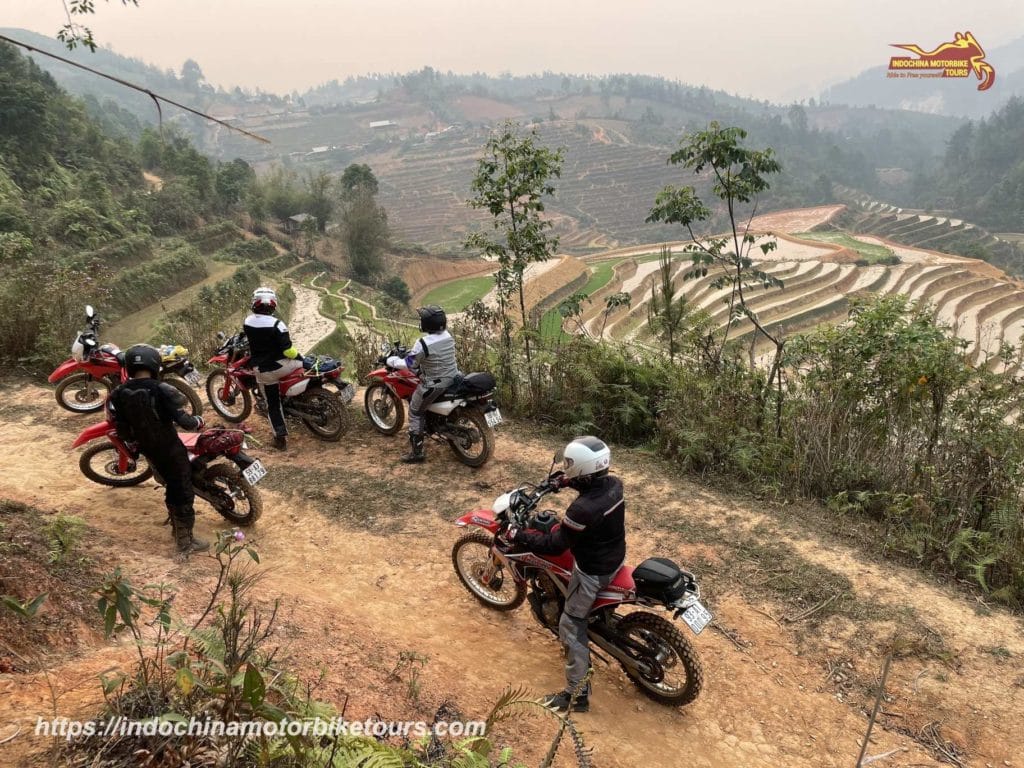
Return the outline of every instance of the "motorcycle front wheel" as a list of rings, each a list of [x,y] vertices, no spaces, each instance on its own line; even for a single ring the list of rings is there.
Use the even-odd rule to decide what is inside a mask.
[[[172,375],[161,377],[163,381],[176,389],[184,395],[188,402],[188,407],[184,408],[185,412],[195,416],[200,416],[203,411],[203,404],[197,392],[183,379],[177,376]]]
[[[230,522],[243,527],[251,525],[259,519],[263,510],[262,499],[258,490],[246,480],[238,468],[222,461],[208,466],[203,474],[202,484],[206,487],[198,488],[199,495],[210,503],[220,515]]]
[[[240,386],[236,379],[231,379],[229,384],[227,374],[223,368],[215,368],[208,374],[205,386],[209,402],[216,413],[230,423],[239,423],[245,420],[252,412],[252,398],[248,390]],[[227,394],[224,388],[227,382]]]
[[[384,435],[390,436],[399,432],[404,424],[405,416],[404,407],[401,399],[385,385],[379,382],[372,382],[366,389],[364,395],[364,409],[369,420],[374,429]]]
[[[81,371],[70,375],[61,380],[55,389],[55,396],[59,405],[69,411],[76,413],[92,413],[101,410],[112,387],[110,382],[105,378],[95,378],[88,373]]]
[[[514,610],[522,604],[526,596],[526,585],[515,581],[510,573],[504,572],[502,568],[495,565],[491,551],[494,539],[492,535],[477,528],[467,533],[454,544],[451,556],[454,568],[461,582],[476,599],[488,607],[502,612]]]
[[[309,430],[317,437],[326,441],[338,441],[346,430],[347,422],[345,408],[341,404],[337,396],[320,388],[306,390],[292,398],[298,406],[297,413]]]
[[[143,455],[130,462],[127,471],[121,472],[119,467],[120,453],[117,447],[109,440],[88,447],[82,454],[79,463],[82,473],[93,482],[114,487],[127,487],[140,484],[150,478],[154,472]]]
[[[493,452],[494,435],[492,429],[487,424],[482,412],[476,409],[460,410],[453,413],[444,429],[445,437],[459,461],[470,467],[479,467],[486,463]]]
[[[703,671],[695,651],[689,642],[673,624],[661,617],[640,610],[623,617],[617,625],[617,633],[628,640],[631,647],[619,647],[651,668],[646,675],[623,666],[626,673],[643,694],[660,703],[675,706],[683,706],[695,700],[701,691],[703,684]]]

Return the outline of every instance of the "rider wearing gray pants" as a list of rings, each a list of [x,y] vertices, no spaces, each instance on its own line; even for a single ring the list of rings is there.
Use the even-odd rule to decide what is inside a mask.
[[[566,690],[544,697],[543,704],[561,712],[567,711],[571,703],[573,711],[589,710],[590,685],[581,686],[591,666],[588,636],[588,616],[599,592],[611,582],[625,561],[625,506],[622,482],[609,474],[610,450],[604,442],[590,435],[573,440],[562,450],[563,472],[561,483],[579,491],[579,496],[568,508],[560,525],[546,533],[530,530],[511,530],[506,538],[515,545],[540,554],[560,554],[569,548],[575,562],[559,624],[559,635],[566,657]]]
[[[409,409],[409,435],[411,451],[400,459],[406,463],[420,463],[425,461],[424,432],[423,424],[427,407],[441,396],[461,376],[456,360],[454,339],[446,329],[447,318],[443,308],[434,305],[418,309],[421,330],[426,334],[415,343],[404,360],[392,358],[387,361],[394,367],[407,367],[416,371],[420,378],[420,383],[410,400]]]

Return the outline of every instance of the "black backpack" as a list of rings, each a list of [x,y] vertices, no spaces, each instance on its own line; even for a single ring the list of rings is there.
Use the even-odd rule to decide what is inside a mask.
[[[113,401],[115,411],[118,416],[118,433],[122,440],[137,442],[144,441],[146,437],[157,433],[163,425],[157,410],[156,392],[147,388],[135,388],[121,387]],[[126,429],[129,434],[122,434]]]

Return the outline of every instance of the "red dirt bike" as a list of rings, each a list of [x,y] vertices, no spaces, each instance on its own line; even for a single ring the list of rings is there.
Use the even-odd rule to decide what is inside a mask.
[[[302,367],[280,380],[279,385],[285,415],[299,418],[315,436],[327,441],[338,441],[348,425],[346,406],[354,397],[354,387],[341,379],[344,363],[329,356],[305,356]],[[207,376],[206,389],[212,408],[227,421],[239,424],[252,413],[254,400],[258,411],[266,415],[267,407],[262,392],[256,380],[256,371],[249,366],[249,347],[244,331],[228,337],[219,332],[218,338],[222,343],[208,363],[214,367]],[[328,385],[333,386],[337,391],[328,390]]]
[[[495,380],[490,373],[469,373],[427,408],[424,421],[425,434],[441,443],[446,441],[461,462],[470,467],[481,467],[492,455],[494,443],[493,428],[502,422],[500,410],[494,402]],[[404,401],[409,401],[420,382],[419,376],[406,368],[389,366],[387,361],[391,357],[404,357],[408,352],[395,341],[391,346],[385,345],[377,362],[380,367],[367,375],[369,382],[364,394],[364,409],[371,424],[380,434],[393,435],[399,432],[405,421]]]
[[[71,346],[71,357],[59,365],[47,378],[50,383],[59,383],[55,391],[56,402],[64,408],[75,413],[93,413],[101,409],[110,390],[127,380],[127,373],[123,366],[122,351],[114,344],[99,344],[98,337],[100,319],[91,305],[86,305],[87,328],[78,334]],[[194,415],[200,415],[203,409],[202,402],[193,388],[199,385],[199,377],[188,357],[188,349],[179,345],[165,345],[160,348],[162,356],[162,366],[160,378],[180,391],[189,401],[188,411]]]
[[[648,697],[664,705],[683,706],[695,700],[703,687],[703,671],[695,650],[673,623],[651,612],[640,610],[622,614],[616,611],[621,606],[636,605],[667,610],[677,619],[681,617],[696,635],[701,632],[713,618],[700,602],[700,591],[694,576],[666,558],[650,558],[635,568],[623,566],[609,585],[600,591],[589,616],[589,641],[618,661],[629,678]],[[458,540],[451,551],[454,568],[463,585],[484,605],[498,611],[516,610],[527,598],[537,622],[556,634],[574,564],[570,551],[557,555],[540,555],[509,545],[503,536],[511,527],[549,531],[559,524],[556,515],[549,511],[533,514],[541,498],[561,488],[560,471],[538,485],[526,484],[497,498],[491,509],[478,509],[459,518],[455,525],[475,527]]]
[[[234,525],[247,526],[256,522],[262,514],[262,499],[255,485],[268,473],[261,462],[245,454],[247,428],[227,429],[215,425],[198,433],[179,433],[179,437],[187,449],[192,467],[192,481],[195,495],[210,503],[219,514]],[[141,484],[153,476],[161,486],[162,481],[141,453],[118,437],[115,426],[108,412],[108,419],[85,429],[78,436],[71,447],[76,447],[100,440],[82,453],[79,463],[82,473],[89,479],[100,484],[115,487],[127,487]]]

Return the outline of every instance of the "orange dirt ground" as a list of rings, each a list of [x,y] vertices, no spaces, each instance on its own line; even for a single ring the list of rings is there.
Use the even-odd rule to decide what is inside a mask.
[[[902,566],[879,560],[858,545],[863,520],[834,520],[814,505],[730,496],[678,475],[648,453],[615,448],[616,466],[627,487],[630,562],[658,553],[697,570],[717,624],[692,640],[706,668],[706,686],[698,701],[680,711],[644,699],[617,668],[597,662],[592,711],[577,718],[601,768],[742,768],[847,768],[855,763],[886,645],[901,626],[885,701],[867,753],[885,768],[949,765],[986,766],[1024,766],[1024,732],[1017,726],[1024,701],[1024,636],[1019,618]],[[313,676],[321,664],[328,678],[317,694],[340,705],[348,695],[348,717],[421,718],[450,697],[467,716],[481,716],[509,683],[547,692],[563,684],[558,645],[525,608],[504,615],[483,609],[460,585],[449,561],[457,516],[546,471],[558,439],[545,437],[534,424],[507,423],[499,429],[495,457],[478,472],[458,464],[447,449],[431,444],[426,465],[400,465],[402,437],[384,438],[369,430],[356,399],[351,433],[340,443],[320,443],[297,427],[287,453],[254,450],[267,463],[263,517],[248,535],[262,553],[262,598],[282,598],[281,623],[274,638],[299,671]],[[173,559],[159,491],[151,482],[128,490],[101,487],[82,479],[70,442],[95,416],[76,416],[57,409],[50,388],[8,380],[0,417],[9,445],[0,482],[0,496],[84,518],[94,531],[83,544],[84,553],[123,570],[137,584],[166,581],[180,585],[177,611],[195,617],[213,576],[212,560],[200,556],[182,564]],[[37,716],[53,717],[49,686],[41,673],[0,673],[0,746],[0,766],[46,765],[46,740],[31,735]],[[75,650],[52,649],[42,660],[58,692],[57,715],[92,715],[100,702],[97,672],[131,660],[130,648],[89,633]],[[496,740],[515,746],[517,756],[536,765],[553,730],[551,721],[532,717],[501,726]],[[809,587],[825,575],[852,585],[837,603],[853,607],[843,610],[787,603],[778,589]],[[419,699],[412,702],[387,674],[404,649],[427,655]],[[198,533],[209,537],[222,521],[199,501]],[[807,570],[805,578],[778,575],[795,562]],[[253,421],[258,437],[268,439],[268,425]],[[569,500],[562,495],[550,505],[562,509]],[[572,764],[564,749],[556,765]]]

